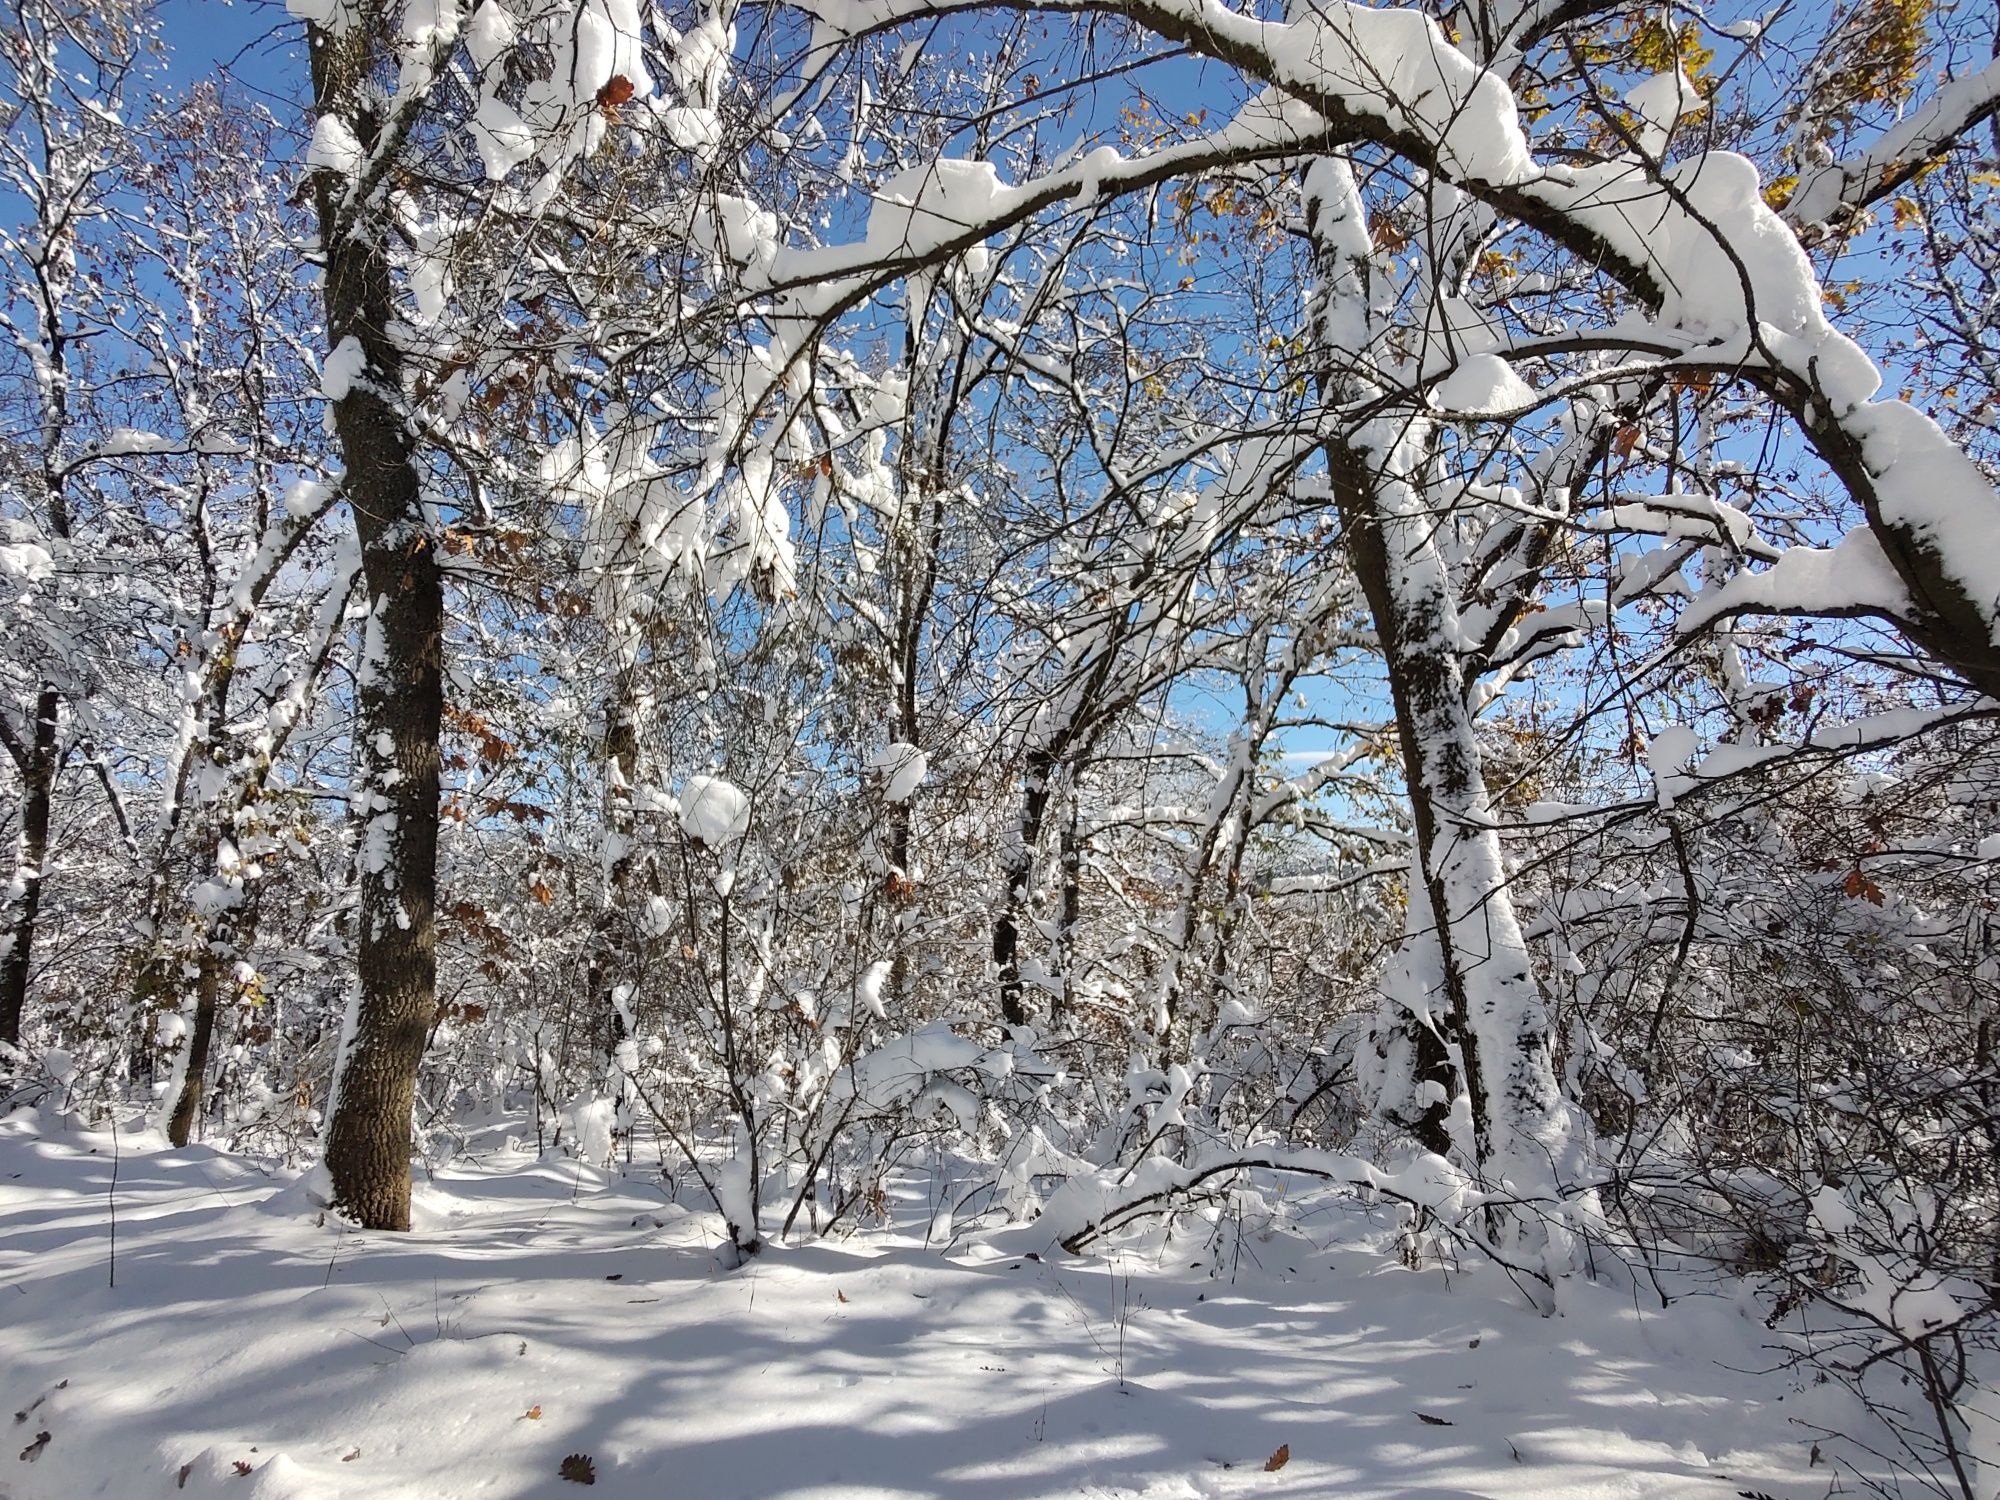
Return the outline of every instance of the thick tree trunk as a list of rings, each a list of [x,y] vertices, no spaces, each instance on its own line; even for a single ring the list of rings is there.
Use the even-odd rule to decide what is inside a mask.
[[[1576,1151],[1571,1113],[1556,1082],[1547,1010],[1520,930],[1490,806],[1467,688],[1457,604],[1438,536],[1451,523],[1425,492],[1431,431],[1420,413],[1388,411],[1347,441],[1325,447],[1347,555],[1367,602],[1390,686],[1415,837],[1410,925],[1402,955],[1412,970],[1404,995],[1386,993],[1376,1050],[1411,1086],[1393,1105],[1394,1117],[1431,1151],[1447,1151],[1454,1048],[1470,1105],[1474,1164],[1490,1180],[1506,1179],[1525,1199],[1553,1196]],[[1373,281],[1374,246],[1353,174],[1344,159],[1328,156],[1308,170],[1305,183],[1319,277],[1311,328],[1325,364],[1318,385],[1328,399],[1369,399],[1374,389],[1364,375],[1379,311]],[[1527,1212],[1513,1217],[1503,1237],[1537,1260],[1545,1236]]]
[[[1433,912],[1438,972],[1449,1042],[1457,1046],[1471,1108],[1474,1151],[1481,1174],[1528,1199],[1551,1198],[1575,1163],[1574,1121],[1555,1076],[1548,1014],[1518,922],[1485,786],[1473,719],[1455,646],[1457,613],[1434,537],[1440,519],[1423,504],[1421,418],[1400,431],[1379,423],[1380,449],[1336,446],[1329,454],[1347,547],[1374,620],[1392,694],[1416,839],[1416,868]],[[1527,1258],[1541,1259],[1546,1237],[1532,1210],[1509,1216],[1500,1238]],[[1418,1069],[1436,1075],[1443,1046],[1424,1043],[1417,1017]],[[1442,1134],[1442,1117],[1427,1109],[1419,1127],[1434,1150]]]
[[[411,1128],[417,1076],[435,1010],[435,914],[442,708],[443,591],[435,544],[425,517],[411,435],[394,402],[403,388],[404,356],[392,333],[392,281],[384,242],[393,232],[387,207],[349,203],[349,180],[324,170],[314,180],[323,253],[328,339],[335,350],[352,338],[366,359],[361,374],[331,406],[346,469],[344,493],[355,517],[369,607],[359,685],[357,752],[361,776],[359,982],[336,1071],[325,1153],[336,1207],[371,1229],[408,1229]],[[314,26],[309,30],[315,109],[344,117],[366,154],[376,147],[381,124],[366,96],[368,35],[336,39]]]
[[[38,694],[34,730],[25,764],[20,766],[23,784],[22,817],[15,871],[10,885],[5,957],[0,959],[0,1044],[20,1045],[46,863],[57,761],[58,695],[53,685],[44,684]]]

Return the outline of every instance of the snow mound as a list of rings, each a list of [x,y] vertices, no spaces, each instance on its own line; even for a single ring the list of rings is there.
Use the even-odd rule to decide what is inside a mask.
[[[688,778],[680,795],[680,821],[683,831],[689,838],[713,848],[718,848],[742,837],[748,830],[751,812],[750,798],[742,789],[722,778],[696,775]]]
[[[895,742],[873,753],[870,758],[870,767],[883,773],[885,778],[883,794],[887,801],[897,803],[908,800],[927,777],[929,769],[928,757],[919,747],[907,743]]]

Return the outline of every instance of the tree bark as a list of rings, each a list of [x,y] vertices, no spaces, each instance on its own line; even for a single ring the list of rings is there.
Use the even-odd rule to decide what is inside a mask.
[[[998,986],[1001,1017],[1007,1027],[1025,1026],[1029,1020],[1019,959],[1020,918],[1033,872],[1036,845],[1040,838],[1050,793],[1049,780],[1054,768],[1053,758],[1044,752],[1029,753],[1023,804],[1014,845],[1007,850],[999,908],[992,930],[991,954]]]
[[[1395,434],[1383,446],[1417,451],[1398,454],[1330,444],[1329,459],[1348,552],[1375,622],[1392,697],[1417,845],[1414,877],[1423,880],[1433,917],[1449,1036],[1426,1045],[1417,1025],[1419,1076],[1437,1073],[1445,1040],[1457,1046],[1472,1113],[1473,1142],[1478,1168],[1528,1198],[1552,1193],[1574,1152],[1571,1118],[1555,1076],[1547,1010],[1515,912],[1490,808],[1463,671],[1455,651],[1456,611],[1433,539],[1438,519],[1422,502],[1420,473],[1408,472],[1424,444],[1414,430]],[[1504,1236],[1526,1251],[1539,1236],[1522,1213]],[[1418,1129],[1433,1150],[1442,1138],[1442,1115],[1427,1110]]]
[[[322,170],[313,182],[325,269],[328,342],[337,349],[351,337],[366,357],[363,372],[331,406],[345,467],[345,494],[355,519],[369,607],[359,681],[358,768],[360,897],[357,991],[337,1068],[325,1152],[335,1208],[373,1229],[409,1229],[411,1127],[417,1077],[435,1010],[435,901],[441,764],[443,591],[435,544],[424,513],[413,439],[399,411],[406,357],[393,336],[392,278],[385,242],[395,231],[381,197],[352,203],[350,179]],[[365,152],[372,152],[384,127],[367,93],[369,50],[382,42],[370,28],[339,38],[308,28],[315,111],[345,118]]]
[[[221,981],[222,957],[215,949],[210,932],[202,948],[198,963],[195,1009],[187,1040],[188,1054],[179,1092],[166,1128],[170,1144],[177,1148],[186,1146],[190,1141],[203,1094],[217,1011]]]
[[[57,761],[58,695],[53,685],[43,684],[38,694],[33,735],[24,762],[18,766],[23,782],[22,823],[6,934],[7,948],[0,965],[0,1042],[17,1048],[20,1044],[47,853]]]
[[[602,1076],[609,1079],[619,1046],[629,1032],[617,998],[620,985],[631,985],[643,967],[642,945],[635,942],[634,883],[636,830],[630,790],[639,777],[636,686],[631,668],[619,672],[607,700],[603,760],[606,776],[603,811],[605,837],[612,845],[606,865],[605,901],[596,918],[587,980]]]

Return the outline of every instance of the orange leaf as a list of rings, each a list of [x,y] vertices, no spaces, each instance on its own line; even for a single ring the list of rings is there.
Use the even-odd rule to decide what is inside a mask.
[[[536,1404],[528,1409],[523,1415],[523,1419],[533,1421],[542,1419],[542,1409],[540,1405]]]
[[[612,109],[629,101],[635,93],[635,86],[631,79],[623,75],[613,75],[598,92],[595,100],[601,108]]]
[[[1290,1461],[1289,1444],[1281,1444],[1272,1454],[1263,1466],[1265,1472],[1275,1472],[1281,1469]]]

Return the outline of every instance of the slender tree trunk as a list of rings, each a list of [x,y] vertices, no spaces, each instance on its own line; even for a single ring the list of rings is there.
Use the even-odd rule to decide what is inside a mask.
[[[1029,754],[1023,805],[1015,839],[1007,852],[998,911],[993,925],[991,949],[1003,1023],[1012,1028],[1029,1022],[1019,956],[1020,922],[1033,872],[1035,850],[1040,838],[1050,793],[1049,782],[1054,760],[1044,751]]]
[[[5,955],[0,960],[0,1043],[18,1047],[20,1042],[46,863],[57,760],[58,695],[53,685],[43,683],[37,699],[35,727],[25,763],[19,767],[23,782],[22,824],[15,868],[10,891]]]
[[[923,664],[925,628],[934,596],[947,513],[944,478],[934,458],[926,468],[926,515],[920,537],[899,537],[894,595],[897,608],[893,657],[894,693],[891,716],[896,741],[915,747],[922,744],[918,686]],[[910,983],[911,963],[909,937],[921,920],[915,907],[920,895],[911,872],[914,862],[915,808],[910,797],[887,806],[886,860],[890,868],[884,894],[892,955],[887,997],[892,1014],[901,1015]]]
[[[603,1075],[608,1078],[619,1045],[629,1032],[616,995],[621,985],[629,985],[641,967],[642,954],[632,947],[635,852],[631,788],[639,773],[635,683],[629,669],[617,675],[606,708],[604,824],[607,843],[606,900],[595,925],[588,981],[598,1030],[597,1040]]]
[[[222,995],[237,960],[254,947],[259,919],[260,896],[246,890],[243,905],[208,915],[203,919],[196,980],[195,1002],[187,1040],[188,1052],[180,1088],[167,1124],[168,1140],[177,1147],[188,1144],[201,1110]]]
[[[395,403],[403,388],[404,354],[392,335],[392,280],[384,241],[394,232],[385,207],[349,201],[349,179],[321,170],[313,182],[325,267],[326,335],[335,350],[352,338],[364,357],[362,373],[331,406],[346,470],[344,491],[356,521],[369,608],[360,674],[357,758],[366,810],[361,816],[358,986],[336,1071],[325,1153],[336,1207],[371,1229],[409,1228],[411,1126],[417,1077],[435,1010],[435,916],[442,712],[443,590],[435,543],[424,513],[412,437]],[[376,147],[382,124],[367,91],[372,28],[339,39],[308,27],[315,110],[345,119],[366,154]]]
[[[171,1145],[182,1148],[189,1143],[200,1107],[209,1060],[221,985],[223,958],[216,950],[213,929],[205,930],[196,979],[196,1001],[186,1044],[188,1051],[180,1089],[168,1121],[167,1134]]]
[[[1060,994],[1052,996],[1050,1004],[1050,1021],[1052,1028],[1061,1026],[1073,1000],[1078,968],[1075,937],[1081,918],[1081,888],[1082,848],[1076,799],[1072,797],[1069,815],[1062,825],[1058,857],[1061,886],[1061,900],[1057,945],[1062,985]]]

